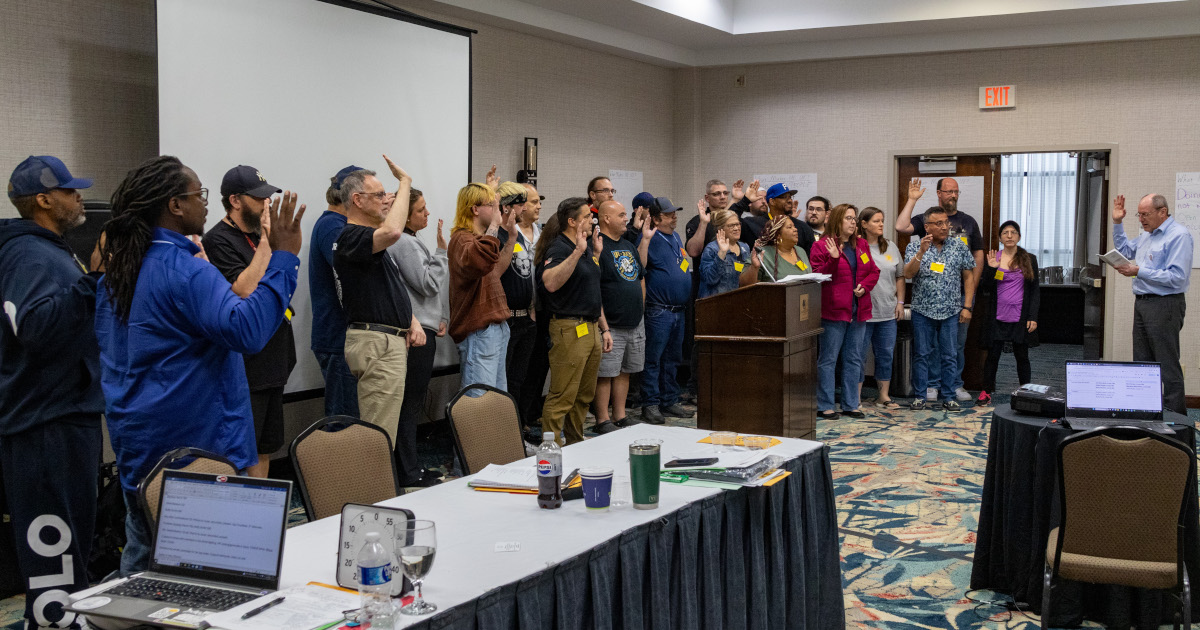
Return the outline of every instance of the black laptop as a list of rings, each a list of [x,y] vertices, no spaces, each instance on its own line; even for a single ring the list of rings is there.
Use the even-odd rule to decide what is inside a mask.
[[[1081,361],[1066,361],[1066,408],[1065,419],[1072,429],[1083,430],[1109,426],[1135,426],[1161,433],[1172,433],[1171,429],[1163,421],[1163,402],[1161,368],[1158,363],[1141,362]]]
[[[292,484],[287,481],[166,470],[163,474],[157,529],[154,536],[149,570],[68,606],[67,610],[89,616],[121,620],[163,627],[198,628],[207,615],[229,609],[278,589],[285,531]]]

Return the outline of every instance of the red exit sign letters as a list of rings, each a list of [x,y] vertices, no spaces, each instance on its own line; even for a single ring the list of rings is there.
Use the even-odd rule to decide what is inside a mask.
[[[980,109],[990,109],[1015,108],[1016,104],[1015,85],[1005,85],[1001,86],[979,87],[979,105]]]

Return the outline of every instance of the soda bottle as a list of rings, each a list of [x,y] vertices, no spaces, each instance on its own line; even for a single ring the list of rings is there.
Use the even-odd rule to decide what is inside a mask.
[[[562,451],[557,443],[553,432],[545,432],[543,436],[543,442],[538,448],[536,454],[536,462],[539,488],[538,501],[539,507],[543,509],[556,509],[561,507],[563,499],[561,490],[562,468]]]
[[[357,566],[360,598],[363,616],[360,621],[369,621],[372,630],[393,630],[394,605],[391,599],[392,556],[380,542],[380,533],[371,531],[364,536],[366,541],[357,557]]]

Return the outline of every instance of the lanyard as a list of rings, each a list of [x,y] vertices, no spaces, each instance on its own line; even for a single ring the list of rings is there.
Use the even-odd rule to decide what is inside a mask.
[[[667,241],[670,246],[672,246],[673,251],[678,262],[682,262],[683,256],[682,248],[676,248],[673,246],[677,243],[673,239],[669,238],[661,232],[656,232],[656,235],[660,236]],[[671,234],[674,236],[674,233]]]

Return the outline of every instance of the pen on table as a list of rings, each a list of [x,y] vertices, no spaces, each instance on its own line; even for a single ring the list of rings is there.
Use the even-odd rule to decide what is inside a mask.
[[[561,488],[568,488],[579,475],[579,470],[580,469],[576,468],[568,475],[562,483]]]
[[[281,596],[265,604],[246,613],[241,616],[242,620],[248,619],[257,615],[274,606],[283,602],[286,598]]]

